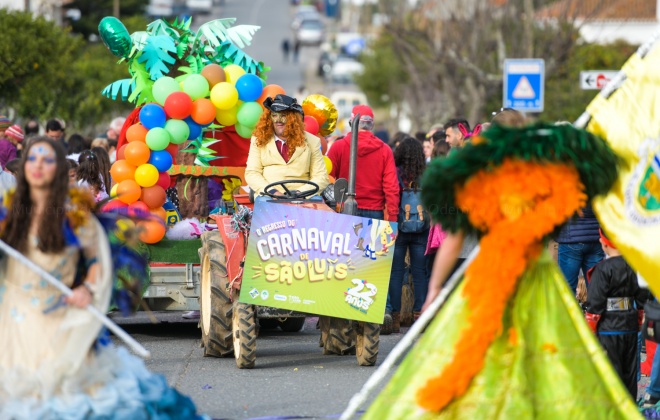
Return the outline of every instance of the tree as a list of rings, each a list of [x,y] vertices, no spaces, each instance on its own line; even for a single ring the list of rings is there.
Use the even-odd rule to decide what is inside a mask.
[[[74,0],[64,6],[68,9],[78,9],[81,13],[80,19],[74,21],[70,21],[71,31],[82,35],[85,39],[89,40],[91,36],[98,34],[98,24],[103,17],[113,15],[113,0]],[[127,17],[143,15],[147,3],[143,0],[121,0],[120,5],[120,14],[128,29]],[[139,28],[144,28],[145,24]]]
[[[461,115],[474,123],[483,121],[489,111],[501,108],[502,69],[505,58],[537,57],[546,59],[546,72],[550,74],[567,60],[578,38],[578,29],[567,19],[551,25],[537,25],[533,23],[535,9],[548,1],[512,0],[489,1],[483,0],[449,0],[441,2],[427,0],[411,3],[392,0],[380,0],[380,12],[389,18],[378,39],[388,47],[374,51],[374,62],[382,62],[393,56],[398,59],[390,65],[398,69],[387,69],[389,73],[405,72],[406,77],[381,86],[379,91],[365,82],[378,78],[382,68],[367,65],[363,76],[358,79],[359,86],[367,91],[370,100],[376,101],[392,89],[399,91],[407,106],[414,126],[427,129],[431,124]]]

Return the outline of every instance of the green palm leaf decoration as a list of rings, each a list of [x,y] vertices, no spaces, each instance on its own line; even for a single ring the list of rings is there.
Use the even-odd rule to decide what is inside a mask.
[[[261,74],[265,71],[263,63],[258,62],[253,59],[234,44],[232,42],[226,41],[216,48],[217,60],[219,64],[223,65],[231,64],[235,64],[241,67],[249,73],[256,74]]]
[[[131,52],[129,56],[130,58],[134,57],[135,53],[143,50],[147,43],[147,41],[150,36],[148,32],[144,31],[138,31],[130,35],[132,42],[133,46]]]
[[[156,80],[161,77],[170,70],[167,64],[173,64],[177,60],[170,54],[176,54],[176,46],[174,41],[171,37],[162,35],[148,37],[146,43],[138,59],[138,63],[146,63],[146,68],[149,72],[152,80]]]
[[[253,34],[261,27],[252,25],[242,25],[231,28],[236,19],[233,18],[214,20],[200,26],[193,44],[193,50],[199,41],[204,37],[209,46],[216,48],[226,41],[230,41],[235,44],[240,48],[250,45]]]
[[[147,31],[150,35],[155,36],[167,36],[173,38],[178,41],[179,35],[178,31],[171,26],[168,22],[162,19],[157,20],[152,22],[147,26]]]
[[[118,94],[121,92],[121,97],[122,101],[126,101],[134,89],[133,79],[123,79],[114,82],[104,88],[102,92],[102,95],[113,100],[116,100]]]

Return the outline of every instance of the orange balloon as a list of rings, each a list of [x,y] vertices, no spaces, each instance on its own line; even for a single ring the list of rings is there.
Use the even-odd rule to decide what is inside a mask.
[[[210,89],[218,83],[226,81],[226,75],[224,69],[220,65],[212,63],[213,64],[208,64],[202,68],[201,73],[202,76],[205,77],[209,84]]]
[[[141,194],[140,199],[151,209],[156,209],[159,207],[163,206],[167,199],[167,196],[165,191],[161,186],[155,185],[151,187],[143,188]]]
[[[151,209],[150,210],[151,214],[165,221],[167,220],[167,215],[166,210],[162,207],[157,207],[159,208]]]
[[[137,167],[148,162],[151,152],[149,146],[145,143],[138,141],[129,143],[124,151],[125,160],[130,164]]]
[[[134,178],[136,167],[128,163],[125,159],[121,159],[116,161],[111,167],[110,173],[112,178],[115,183],[119,183],[125,180],[133,180]]]
[[[266,98],[270,97],[274,98],[278,94],[285,94],[285,90],[280,86],[275,84],[271,84],[264,87],[261,95],[256,101],[258,103],[265,109],[263,103]]]
[[[141,187],[133,180],[128,179],[120,182],[117,187],[117,195],[119,200],[127,204],[131,204],[139,199],[141,195]]]
[[[139,234],[139,239],[143,242],[149,244],[153,244],[159,242],[165,235],[166,231],[166,227],[164,222],[158,219],[149,220],[143,221],[138,222]]]
[[[126,138],[128,142],[133,142],[137,141],[142,142],[146,142],[146,137],[148,129],[139,123],[138,123],[129,127],[126,132]]]
[[[193,102],[191,114],[192,119],[197,123],[201,125],[206,125],[211,123],[215,119],[216,113],[216,109],[211,100],[204,98],[199,98]]]

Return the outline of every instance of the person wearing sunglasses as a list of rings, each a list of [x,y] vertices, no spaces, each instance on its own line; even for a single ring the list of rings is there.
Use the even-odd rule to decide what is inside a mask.
[[[249,186],[254,192],[256,197],[263,192],[265,187],[273,182],[289,180],[304,180],[314,182],[319,188],[319,192],[324,190],[329,183],[327,171],[321,150],[321,144],[319,138],[305,131],[303,109],[296,99],[279,93],[273,98],[267,98],[263,103],[265,109],[253,132],[245,173],[245,178]],[[300,193],[312,189],[310,185],[300,184]],[[268,193],[280,195],[284,192],[278,189],[274,189]],[[295,185],[288,185],[289,189],[295,189]]]

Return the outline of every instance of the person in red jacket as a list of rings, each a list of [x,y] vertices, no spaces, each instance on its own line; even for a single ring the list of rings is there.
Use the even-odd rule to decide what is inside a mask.
[[[360,114],[358,129],[358,150],[356,180],[356,199],[358,206],[358,216],[386,220],[396,222],[399,210],[400,190],[393,155],[391,148],[372,133],[374,126],[374,115],[372,109],[366,105],[357,105],[352,109],[351,122],[356,114]],[[332,170],[330,175],[335,178],[344,178],[348,179],[350,154],[351,132],[343,138],[334,142],[327,155],[332,162]]]

